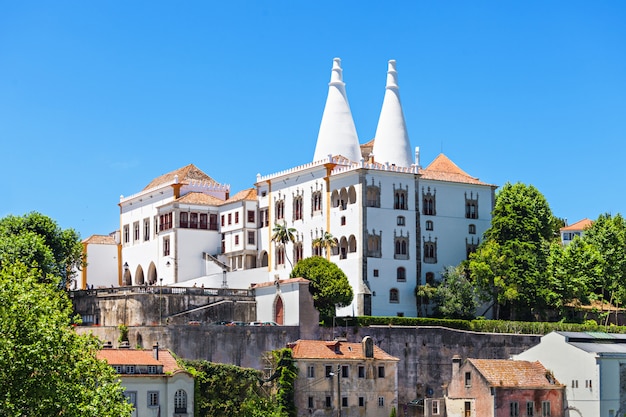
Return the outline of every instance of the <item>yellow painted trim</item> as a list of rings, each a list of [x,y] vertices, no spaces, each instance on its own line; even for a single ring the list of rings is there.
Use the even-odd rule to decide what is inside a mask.
[[[273,257],[273,246],[271,241],[273,226],[273,213],[272,190],[272,185],[271,180],[267,180],[268,188],[268,202],[269,200],[268,209],[268,247],[269,245],[268,252],[268,272],[272,271]]]
[[[82,244],[83,248],[82,253],[82,260],[81,281],[81,285],[80,289],[84,290],[87,289],[87,249],[88,243],[84,242]]]

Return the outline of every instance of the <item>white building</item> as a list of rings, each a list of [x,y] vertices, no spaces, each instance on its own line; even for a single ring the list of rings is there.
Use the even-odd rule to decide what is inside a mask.
[[[415,289],[417,285],[439,280],[445,267],[459,264],[480,242],[480,237],[490,225],[495,187],[467,174],[442,153],[424,169],[420,165],[418,148],[412,153],[399,94],[395,61],[389,61],[385,94],[375,138],[360,146],[348,101],[340,61],[337,57],[333,63],[328,93],[312,162],[276,173],[257,176],[255,189],[245,190],[230,198],[229,186],[218,183],[194,166],[190,165],[157,178],[138,194],[120,198],[121,261],[119,285],[155,284],[162,279],[164,285],[192,285],[219,286],[226,281],[231,288],[247,287],[251,284],[288,279],[292,264],[303,258],[315,255],[326,256],[346,273],[355,293],[353,304],[338,311],[339,315],[417,315]],[[284,246],[271,241],[273,230],[278,223],[296,229],[296,242]],[[335,237],[336,245],[328,255],[312,242],[327,233]]]
[[[567,245],[572,242],[575,237],[582,237],[585,230],[592,226],[593,222],[590,219],[586,218],[581,220],[570,225],[565,226],[560,229],[561,241],[563,245]]]
[[[552,371],[557,379],[566,386],[565,398],[566,416],[599,417],[612,417],[623,416],[626,412],[626,335],[602,333],[552,332],[542,337],[541,342],[537,345],[514,357],[515,360],[539,361],[548,369]]]
[[[156,345],[150,350],[139,350],[127,348],[114,348],[105,345],[105,348],[98,352],[98,358],[105,361],[116,370],[125,389],[125,395],[128,401],[134,406],[132,417],[157,416],[167,416],[194,417],[194,379],[190,374],[178,365],[175,359],[169,351],[161,349]]]

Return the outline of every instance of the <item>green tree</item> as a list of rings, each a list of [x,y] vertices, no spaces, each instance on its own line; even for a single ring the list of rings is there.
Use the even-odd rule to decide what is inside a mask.
[[[620,214],[613,216],[609,214],[603,214],[586,230],[582,239],[585,242],[593,246],[601,258],[600,272],[599,275],[601,277],[595,292],[605,298],[611,303],[622,305],[626,304],[626,222]]]
[[[274,360],[278,366],[277,370],[278,374],[278,388],[276,397],[276,401],[280,410],[285,416],[292,417],[297,416],[297,410],[295,404],[295,383],[298,373],[298,369],[293,358],[291,349],[285,348],[284,349],[276,350],[272,352]]]
[[[287,227],[286,222],[276,223],[273,229],[273,234],[271,238],[271,241],[282,244],[284,247],[285,252],[285,256],[292,267],[294,266],[287,255],[286,245],[290,242],[295,242],[295,236],[296,230],[295,228]]]
[[[546,273],[550,243],[556,239],[556,233],[559,222],[553,215],[545,197],[534,187],[518,183],[513,185],[507,182],[497,195],[490,228],[485,232],[485,239],[474,254],[470,256],[469,268],[471,277],[483,298],[489,296],[494,304],[496,317],[531,319],[534,313],[543,313],[547,307],[546,293],[551,281]]]
[[[0,273],[0,387],[0,416],[13,416],[45,417],[54,416],[78,417],[91,416],[129,416],[133,407],[123,397],[123,390],[113,369],[104,362],[97,359],[96,355],[101,343],[92,335],[78,335],[70,325],[72,306],[66,294],[58,291],[55,285],[41,282],[39,271],[17,262],[11,265],[4,264]]]
[[[61,229],[55,221],[48,217],[36,212],[33,212],[23,216],[8,216],[0,220],[0,266],[13,264],[18,261],[29,267],[39,269],[42,282],[54,282],[65,287],[71,282],[73,271],[81,268],[83,263],[82,246],[78,233],[71,229]]]
[[[195,377],[195,414],[199,417],[211,417],[216,416],[231,417],[285,417],[279,406],[269,393],[266,393],[260,385],[261,373],[257,370],[239,367],[232,365],[214,363],[203,360],[184,360],[183,364]]]
[[[338,266],[322,257],[316,256],[301,260],[295,265],[290,275],[292,278],[297,277],[301,277],[307,279],[311,282],[309,288],[312,294],[315,306],[320,313],[320,318],[323,320],[332,319],[336,313],[336,307],[344,307],[350,304],[353,299],[353,291],[346,275]]]
[[[474,319],[478,304],[477,297],[472,283],[466,278],[463,265],[455,267],[449,267],[445,269],[442,281],[438,287],[434,296],[435,308],[435,315],[446,318],[459,319]]]
[[[323,248],[327,259],[328,259],[330,253],[330,249],[337,246],[337,242],[332,234],[328,232],[324,232],[322,237],[314,239],[312,243],[314,247],[319,248]]]

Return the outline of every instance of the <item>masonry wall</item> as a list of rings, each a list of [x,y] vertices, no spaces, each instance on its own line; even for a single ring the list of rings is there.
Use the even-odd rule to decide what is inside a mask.
[[[494,334],[478,333],[435,327],[374,326],[362,328],[347,328],[347,333],[343,334],[336,332],[336,336],[344,336],[351,342],[358,342],[365,336],[370,335],[376,344],[390,354],[400,359],[398,365],[399,411],[404,410],[398,415],[416,415],[416,408],[405,405],[412,400],[425,397],[443,397],[442,385],[450,382],[452,375],[451,357],[456,354],[463,358],[508,359],[513,355],[539,343],[540,335]],[[190,359],[203,359],[259,369],[263,368],[261,359],[264,352],[285,347],[287,343],[306,337],[297,326],[248,326],[236,327],[201,325],[171,325],[165,326],[130,326],[129,331],[130,346],[150,347],[157,340],[161,346],[171,350],[180,357]],[[109,340],[116,344],[119,336],[119,331],[116,326],[100,326],[96,327],[77,327],[79,332],[92,332],[103,340]],[[320,329],[320,339],[330,340],[334,331],[330,328]]]

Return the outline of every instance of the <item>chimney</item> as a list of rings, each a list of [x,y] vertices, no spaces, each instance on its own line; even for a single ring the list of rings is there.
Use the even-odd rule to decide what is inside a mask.
[[[365,336],[362,341],[362,347],[364,354],[365,358],[373,358],[374,356],[373,339],[369,336]]]
[[[158,360],[159,358],[159,347],[158,342],[155,342],[155,343],[152,348],[153,352],[153,355],[154,359]]]
[[[103,344],[103,349],[112,349],[113,345],[112,347],[112,342],[110,341],[108,341]]]
[[[121,342],[118,348],[121,349],[130,349],[130,345],[129,341],[126,340]]]
[[[461,357],[458,355],[454,355],[452,358],[452,375],[454,376],[459,372],[461,365],[461,361],[462,363]]]

